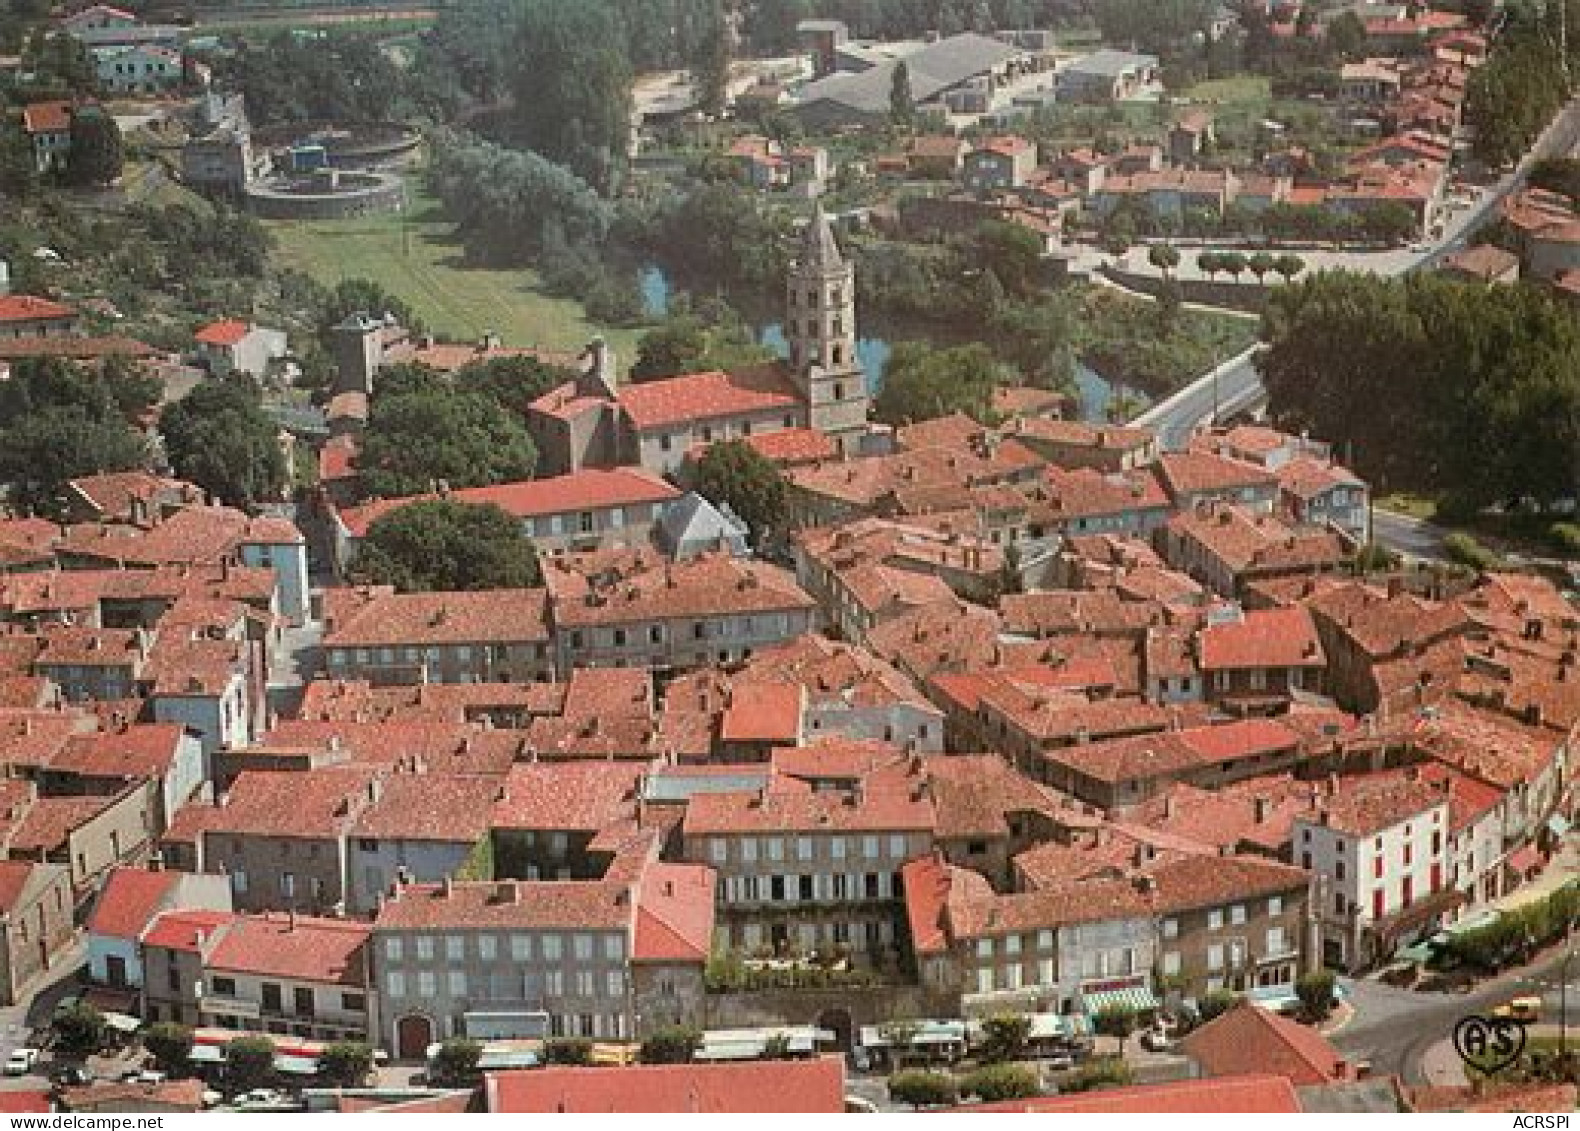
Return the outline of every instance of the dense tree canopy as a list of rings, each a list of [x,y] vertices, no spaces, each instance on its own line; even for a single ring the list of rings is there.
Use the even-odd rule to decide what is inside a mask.
[[[518,520],[496,506],[465,503],[446,497],[413,502],[375,520],[359,547],[353,569],[359,580],[392,585],[403,591],[435,591],[525,587],[537,584],[540,579],[534,551]]]
[[[429,68],[402,68],[382,49],[377,38],[359,31],[330,30],[322,37],[304,38],[285,30],[261,44],[241,39],[238,51],[225,62],[231,82],[245,94],[249,116],[261,123],[326,121],[369,123],[401,120],[431,107],[418,81]]]
[[[575,374],[566,369],[547,364],[531,356],[522,355],[490,358],[469,363],[456,370],[451,379],[453,386],[458,390],[487,396],[513,412],[524,415],[527,405],[553,388],[574,378]]]
[[[734,440],[710,445],[692,468],[690,482],[695,490],[713,503],[727,505],[748,527],[754,541],[760,541],[766,533],[779,527],[785,518],[785,482],[778,468],[744,441]]]
[[[67,480],[99,472],[126,470],[144,465],[149,455],[146,439],[131,421],[150,407],[158,397],[158,384],[126,372],[122,366],[109,366],[101,373],[53,359],[24,361],[14,364],[10,380],[0,383],[0,481],[10,484],[12,501],[22,509],[55,515],[62,510]]]
[[[1271,347],[1261,366],[1275,415],[1351,449],[1358,469],[1385,487],[1449,489],[1471,505],[1523,497],[1545,504],[1575,494],[1580,426],[1580,326],[1571,314],[1534,287],[1483,287],[1421,273],[1402,280],[1326,272],[1298,284],[1275,289],[1263,325]]]
[[[442,134],[434,140],[430,184],[456,223],[471,257],[485,263],[522,263],[554,246],[598,245],[604,239],[612,219],[612,211],[587,182],[567,168],[531,151],[509,148],[462,135]]]
[[[639,341],[637,354],[630,371],[631,380],[640,381],[713,369],[727,370],[771,359],[771,351],[754,340],[750,330],[732,311],[718,303],[707,301],[694,308],[687,303],[677,303],[674,312],[662,323],[646,332]]]
[[[588,0],[570,5],[560,0],[527,0],[521,10],[512,81],[516,126],[522,141],[550,160],[566,166],[601,192],[611,193],[619,187],[628,156],[632,127],[632,69],[620,19],[609,0]]]
[[[457,488],[530,478],[538,455],[521,419],[488,396],[445,390],[375,397],[358,461],[359,476],[369,493],[389,497],[423,493],[440,481]]]
[[[73,114],[71,121],[71,146],[68,158],[67,175],[74,184],[85,186],[100,186],[110,184],[120,177],[124,163],[121,133],[114,118],[102,110],[83,108]]]
[[[978,343],[937,350],[919,342],[903,342],[896,345],[885,369],[884,383],[874,405],[874,417],[885,423],[900,425],[962,412],[986,422],[992,412],[992,392],[998,380],[997,364],[987,347]]]
[[[277,423],[264,411],[257,387],[249,379],[207,381],[163,412],[160,425],[168,457],[176,473],[233,506],[250,508],[262,501],[278,497],[287,474]]]

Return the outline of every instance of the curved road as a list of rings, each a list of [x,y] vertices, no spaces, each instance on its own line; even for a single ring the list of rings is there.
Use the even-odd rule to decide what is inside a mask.
[[[1558,981],[1564,953],[1557,948],[1530,965],[1489,980],[1468,993],[1426,993],[1393,987],[1374,981],[1344,981],[1357,1012],[1356,1019],[1332,1035],[1329,1040],[1350,1060],[1370,1062],[1374,1075],[1397,1074],[1408,1084],[1426,1084],[1421,1063],[1429,1047],[1451,1038],[1454,1027],[1463,1016],[1489,1013],[1495,1006],[1515,996],[1539,993],[1544,1001],[1543,1022],[1558,1022],[1561,999]],[[1572,963],[1568,991],[1569,1017],[1580,1043],[1580,963]]]

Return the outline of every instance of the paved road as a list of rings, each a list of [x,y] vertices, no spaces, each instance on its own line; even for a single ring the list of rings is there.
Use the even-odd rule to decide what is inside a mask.
[[[1369,1061],[1375,1074],[1397,1074],[1410,1084],[1425,1083],[1421,1061],[1430,1047],[1451,1037],[1454,1026],[1466,1014],[1484,1014],[1512,996],[1539,992],[1543,998],[1545,1019],[1557,1022],[1560,1004],[1559,976],[1563,955],[1555,951],[1532,965],[1486,982],[1467,994],[1416,992],[1368,980],[1344,983],[1357,1010],[1356,1019],[1333,1036],[1331,1041],[1348,1059]],[[1573,965],[1568,994],[1571,1020],[1580,1020],[1580,981]]]
[[[1251,360],[1257,350],[1253,347],[1188,385],[1167,399],[1152,406],[1135,419],[1135,423],[1157,430],[1162,448],[1173,451],[1183,449],[1194,431],[1206,421],[1225,418],[1265,397],[1258,374]]]
[[[1375,509],[1372,518],[1373,540],[1410,557],[1432,560],[1443,560],[1443,542],[1449,531],[1419,519],[1383,509]]]

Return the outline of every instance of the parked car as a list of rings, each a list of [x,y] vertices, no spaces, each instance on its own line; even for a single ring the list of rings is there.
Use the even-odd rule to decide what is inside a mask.
[[[1542,998],[1535,995],[1516,997],[1495,1007],[1493,1011],[1493,1017],[1501,1019],[1510,1019],[1525,1023],[1533,1023],[1540,1020],[1543,1006]]]
[[[1171,1034],[1163,1030],[1155,1028],[1149,1028],[1142,1033],[1141,1040],[1142,1047],[1148,1051],[1155,1052],[1165,1052],[1172,1051],[1176,1047],[1176,1043]]]
[[[94,1074],[83,1065],[68,1064],[56,1069],[51,1078],[54,1083],[61,1086],[80,1086],[93,1083],[95,1079]]]
[[[21,1076],[32,1072],[36,1065],[40,1056],[40,1052],[38,1048],[24,1046],[12,1050],[5,1062],[4,1073],[8,1076]]]

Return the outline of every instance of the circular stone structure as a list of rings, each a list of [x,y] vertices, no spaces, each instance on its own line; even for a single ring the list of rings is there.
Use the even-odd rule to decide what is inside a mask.
[[[416,151],[423,139],[420,131],[398,122],[355,124],[319,121],[264,127],[254,130],[254,143],[264,148],[278,151],[301,145],[321,146],[324,151],[327,166],[339,169],[366,169],[399,162]]]
[[[260,217],[279,219],[322,220],[400,211],[404,200],[404,184],[400,174],[377,171],[350,171],[329,169],[299,174],[278,174],[253,183],[246,188],[246,198],[249,208]]]

